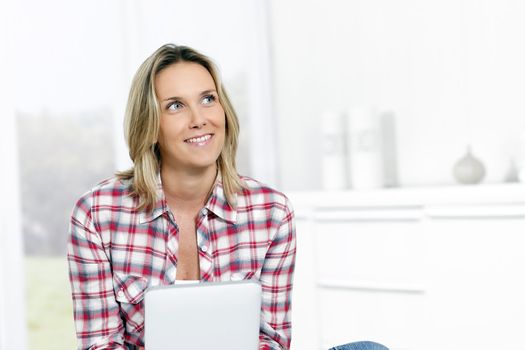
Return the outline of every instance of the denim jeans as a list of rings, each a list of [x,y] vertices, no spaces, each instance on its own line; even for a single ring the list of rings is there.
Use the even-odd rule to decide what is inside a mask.
[[[361,341],[359,342],[355,342],[342,345],[336,346],[328,350],[388,350],[388,348],[378,343],[373,342],[369,341]]]

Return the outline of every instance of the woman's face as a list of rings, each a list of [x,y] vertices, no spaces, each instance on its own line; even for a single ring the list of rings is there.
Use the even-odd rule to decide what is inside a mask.
[[[214,81],[207,69],[197,63],[181,62],[167,67],[157,74],[155,82],[156,95],[161,108],[160,125],[160,132],[158,141],[163,166],[189,170],[202,170],[210,167],[214,167],[223,147],[225,138],[225,113],[219,100]]]

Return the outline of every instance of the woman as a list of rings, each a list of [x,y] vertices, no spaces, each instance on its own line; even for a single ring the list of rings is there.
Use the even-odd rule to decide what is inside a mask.
[[[144,346],[144,291],[149,286],[173,284],[177,280],[220,281],[255,279],[260,281],[263,291],[260,330],[260,349],[289,349],[291,337],[290,308],[295,255],[295,231],[293,213],[290,203],[284,195],[250,178],[239,176],[236,171],[235,160],[239,127],[237,118],[219,78],[218,72],[209,58],[188,47],[168,44],[161,47],[141,65],[132,82],[125,118],[125,131],[133,168],[99,184],[79,199],[72,213],[68,249],[68,258],[79,349],[136,349]]]

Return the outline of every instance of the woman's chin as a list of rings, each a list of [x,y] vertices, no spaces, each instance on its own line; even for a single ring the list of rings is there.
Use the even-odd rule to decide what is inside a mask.
[[[203,173],[207,171],[215,170],[216,168],[216,162],[217,161],[213,160],[209,162],[204,162],[202,161],[198,162],[194,162],[186,165],[187,169],[196,173]]]

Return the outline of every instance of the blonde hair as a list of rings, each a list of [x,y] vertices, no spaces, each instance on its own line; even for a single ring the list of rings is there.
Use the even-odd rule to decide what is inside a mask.
[[[217,165],[222,177],[222,182],[227,202],[230,206],[235,207],[234,194],[239,191],[245,186],[237,173],[235,160],[239,130],[239,124],[238,119],[220,79],[219,72],[211,59],[189,47],[167,44],[162,46],[143,62],[136,73],[132,82],[125,113],[124,130],[130,157],[134,164],[132,168],[116,174],[119,179],[131,179],[131,195],[139,198],[139,211],[144,209],[151,210],[157,200],[157,177],[160,170],[161,162],[159,147],[157,143],[160,125],[160,106],[156,96],[155,87],[155,78],[158,73],[167,67],[179,62],[191,62],[199,64],[208,70],[215,83],[220,102],[225,112],[226,124],[226,133],[223,148],[217,160]]]

